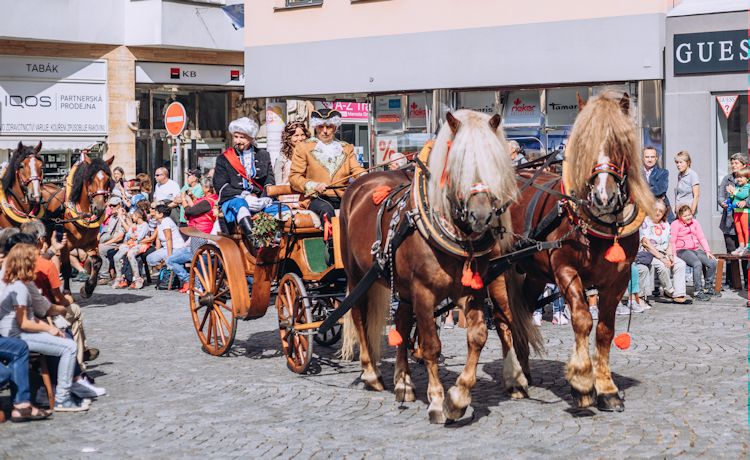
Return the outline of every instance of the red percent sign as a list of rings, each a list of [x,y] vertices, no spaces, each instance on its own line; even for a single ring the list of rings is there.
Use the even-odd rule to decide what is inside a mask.
[[[379,143],[379,150],[384,151],[383,156],[381,162],[382,163],[386,162],[396,151],[391,148],[392,140],[384,141],[382,139]]]

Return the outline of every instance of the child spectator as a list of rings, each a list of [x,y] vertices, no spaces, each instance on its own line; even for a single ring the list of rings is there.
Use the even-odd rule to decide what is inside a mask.
[[[716,268],[716,259],[711,252],[699,222],[694,219],[690,205],[684,204],[678,208],[678,219],[672,222],[670,230],[670,237],[673,250],[677,256],[692,268],[695,293],[694,298],[698,300],[708,300],[713,296],[721,296],[720,292],[714,290],[713,284]],[[703,270],[705,266],[707,272],[705,289],[703,285]]]
[[[129,286],[134,289],[139,289],[143,287],[143,280],[139,275],[138,266],[136,257],[147,249],[148,245],[143,244],[143,240],[147,237],[149,230],[148,224],[142,211],[136,209],[133,214],[133,221],[125,223],[129,226],[124,242],[119,248],[114,257],[115,269],[120,271],[113,284],[114,288],[120,289],[128,286],[120,268],[122,259],[126,256],[133,275],[132,282]]]
[[[733,219],[739,246],[731,253],[734,255],[746,255],[750,249],[750,245],[748,229],[748,216],[750,212],[750,207],[747,206],[747,202],[750,195],[750,184],[748,181],[750,177],[750,169],[744,168],[734,173],[736,186],[727,186],[732,200],[731,206],[733,214]]]

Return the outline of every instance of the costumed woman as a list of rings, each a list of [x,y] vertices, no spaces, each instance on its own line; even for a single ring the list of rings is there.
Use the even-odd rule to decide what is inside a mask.
[[[213,179],[213,185],[219,197],[219,201],[225,220],[229,223],[237,223],[245,236],[249,236],[252,228],[252,214],[259,212],[272,203],[271,199],[266,196],[265,187],[269,185],[275,185],[274,174],[270,156],[266,150],[258,149],[255,145],[255,140],[259,127],[257,123],[246,117],[232,121],[229,125],[228,129],[232,137],[232,147],[225,150],[222,155],[217,158]]]
[[[315,136],[297,145],[294,150],[289,179],[291,187],[296,191],[304,194],[305,199],[300,203],[300,207],[309,209],[317,214],[323,222],[329,222],[339,207],[345,189],[349,182],[348,177],[355,178],[366,172],[358,162],[352,145],[335,139],[335,133],[341,122],[341,112],[328,109],[311,112],[310,127],[314,130]]]

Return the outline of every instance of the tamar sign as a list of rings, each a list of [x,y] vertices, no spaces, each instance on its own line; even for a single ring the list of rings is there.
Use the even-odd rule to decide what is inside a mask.
[[[176,137],[180,135],[185,128],[187,119],[185,108],[180,102],[172,102],[167,108],[165,115],[165,127],[167,131],[171,136]]]

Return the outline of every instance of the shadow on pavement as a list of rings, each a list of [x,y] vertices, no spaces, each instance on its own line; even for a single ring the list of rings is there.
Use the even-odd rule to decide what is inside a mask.
[[[122,294],[113,294],[105,295],[106,294],[95,295],[89,299],[76,298],[77,302],[80,306],[87,308],[98,308],[109,307],[116,303],[118,304],[122,303],[129,304],[151,299],[151,297],[146,295],[133,294],[129,293]]]

